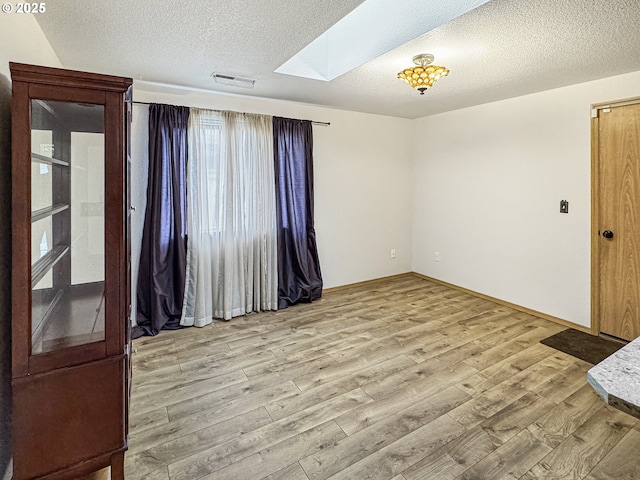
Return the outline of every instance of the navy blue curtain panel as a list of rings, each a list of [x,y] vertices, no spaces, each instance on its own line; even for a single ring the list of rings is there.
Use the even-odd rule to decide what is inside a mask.
[[[149,110],[149,179],[147,191],[147,204],[145,216],[137,290],[137,327],[133,333],[134,337],[158,334],[161,329],[178,329],[182,310],[186,270],[186,186],[187,136],[189,108],[151,103]]]
[[[278,231],[278,308],[282,309],[300,302],[310,302],[321,297],[323,283],[318,255],[314,225],[313,158],[313,137],[311,121],[273,117],[277,223]]]

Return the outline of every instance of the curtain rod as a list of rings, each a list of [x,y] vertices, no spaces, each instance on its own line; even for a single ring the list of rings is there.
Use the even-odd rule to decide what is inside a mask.
[[[330,122],[312,121],[310,122],[314,125],[325,126],[330,126]],[[152,102],[132,101],[133,104],[147,105],[151,105],[153,103]],[[220,110],[214,110],[212,111],[220,112]]]

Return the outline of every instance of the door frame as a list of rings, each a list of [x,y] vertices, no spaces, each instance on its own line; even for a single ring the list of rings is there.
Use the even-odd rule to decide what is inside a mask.
[[[600,175],[599,138],[599,117],[600,111],[609,108],[623,107],[629,105],[640,104],[640,97],[629,98],[608,102],[595,103],[591,105],[591,333],[594,335],[600,335],[600,304],[599,243],[600,239],[599,229],[600,207]]]

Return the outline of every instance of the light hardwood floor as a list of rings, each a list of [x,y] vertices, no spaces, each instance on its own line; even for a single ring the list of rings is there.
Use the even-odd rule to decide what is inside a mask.
[[[200,329],[187,329],[135,340],[129,450],[126,455],[126,479],[234,479],[305,480],[342,479],[444,480],[451,479],[556,479],[619,480],[640,478],[640,425],[634,418],[605,405],[585,380],[589,364],[539,343],[544,338],[565,328],[553,323],[410,275],[328,293],[320,301],[275,312],[253,314]]]

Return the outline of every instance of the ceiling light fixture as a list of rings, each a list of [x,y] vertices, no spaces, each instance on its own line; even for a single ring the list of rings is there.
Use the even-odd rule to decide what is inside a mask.
[[[406,82],[415,89],[419,91],[422,96],[425,90],[429,89],[437,80],[449,74],[449,70],[442,66],[431,65],[435,57],[430,54],[420,54],[413,57],[413,61],[416,67],[408,68],[398,73],[397,77]]]
[[[251,79],[222,74],[213,72],[211,76],[217,83],[239,87],[246,88],[254,88],[255,80]]]

